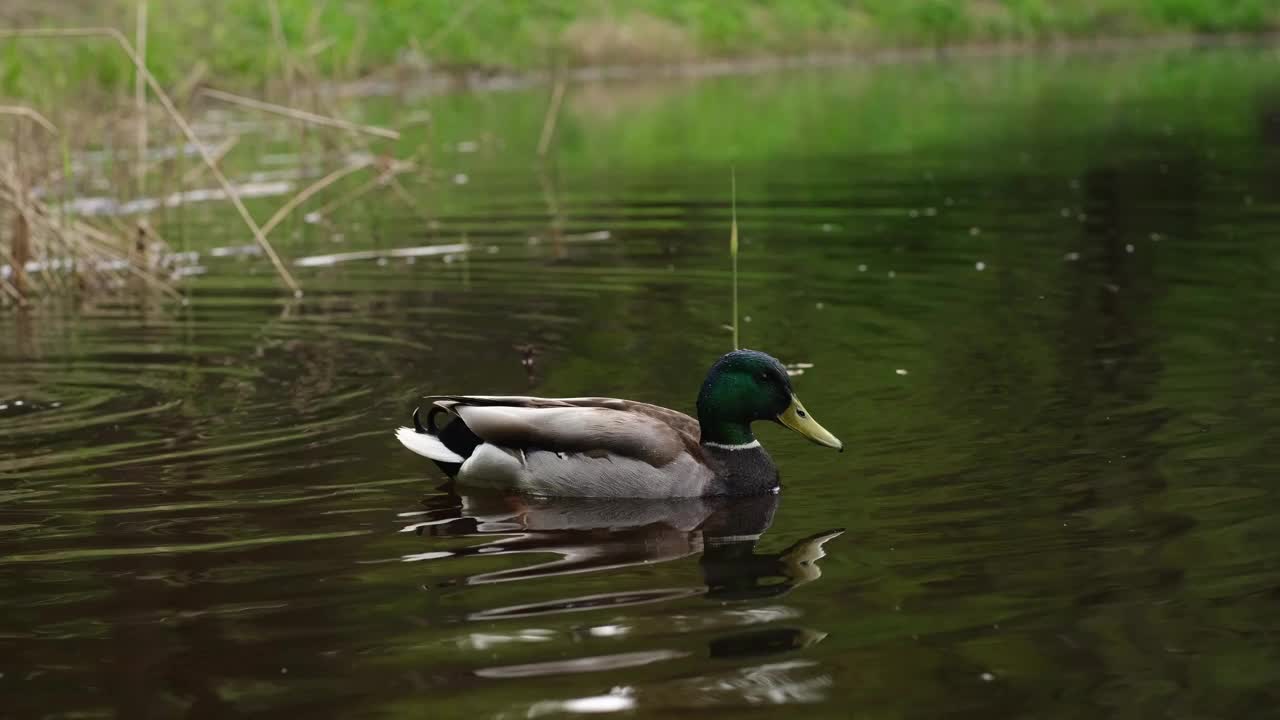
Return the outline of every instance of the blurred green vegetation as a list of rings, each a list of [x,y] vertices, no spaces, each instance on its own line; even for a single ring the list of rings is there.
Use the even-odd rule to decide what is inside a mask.
[[[562,61],[574,64],[656,64],[712,58],[850,51],[974,43],[1035,43],[1112,36],[1270,31],[1280,29],[1280,6],[1270,0],[1082,0],[1068,3],[1039,0],[775,0],[715,4],[699,0],[608,0],[590,3],[562,0],[517,3],[476,0],[338,2],[231,0],[211,4],[193,0],[150,2],[148,63],[164,83],[178,83],[201,67],[201,77],[236,88],[258,87],[283,75],[300,58],[328,80],[352,80],[389,67],[515,71],[545,68]],[[0,44],[0,93],[13,96],[82,94],[88,87],[122,92],[132,80],[128,61],[106,40],[7,40]],[[84,3],[73,0],[15,0],[0,12],[0,24],[16,27],[111,25],[132,34],[137,0]]]

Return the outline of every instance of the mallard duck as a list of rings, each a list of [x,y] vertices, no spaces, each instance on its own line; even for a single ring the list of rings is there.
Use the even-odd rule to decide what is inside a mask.
[[[432,460],[458,483],[546,496],[660,498],[755,494],[778,491],[780,478],[772,460],[751,431],[753,421],[776,421],[818,444],[842,450],[842,443],[809,415],[794,392],[786,368],[772,356],[753,350],[736,350],[715,361],[697,395],[697,418],[660,406],[623,399],[589,398],[552,399],[515,396],[429,396],[425,428],[417,409],[413,415],[414,428],[399,427],[396,437],[410,450]],[[436,421],[441,414],[451,419],[441,428]]]

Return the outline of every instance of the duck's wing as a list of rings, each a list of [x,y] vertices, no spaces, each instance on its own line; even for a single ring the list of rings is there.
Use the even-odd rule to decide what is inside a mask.
[[[595,457],[615,457],[640,460],[654,467],[663,467],[685,455],[701,456],[697,421],[682,413],[655,405],[613,398],[540,398],[517,396],[432,396],[425,399],[435,408],[459,418],[480,441],[503,448],[528,451],[541,450],[558,453],[579,453]]]

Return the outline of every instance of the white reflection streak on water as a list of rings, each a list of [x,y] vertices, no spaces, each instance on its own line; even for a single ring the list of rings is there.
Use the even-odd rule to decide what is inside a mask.
[[[509,634],[489,633],[472,633],[458,639],[458,646],[479,651],[486,651],[504,645],[514,643],[530,643],[547,642],[554,639],[555,633],[549,629],[531,628]]]
[[[609,671],[624,668],[635,667],[659,662],[687,657],[689,652],[663,649],[576,658],[572,659],[475,669],[476,676],[488,678],[516,678],[554,676],[577,673]]]
[[[816,667],[815,661],[796,660],[787,662],[762,665],[742,669],[735,675],[698,683],[695,679],[690,689],[699,696],[699,704],[721,704],[736,700],[755,705],[762,705],[821,702],[826,699],[827,691],[833,684],[832,678],[826,674],[803,678],[791,677],[794,672]]]
[[[616,687],[608,694],[563,700],[550,700],[534,703],[526,713],[526,717],[533,718],[555,713],[599,714],[631,710],[636,707],[636,700],[631,689],[626,687]]]

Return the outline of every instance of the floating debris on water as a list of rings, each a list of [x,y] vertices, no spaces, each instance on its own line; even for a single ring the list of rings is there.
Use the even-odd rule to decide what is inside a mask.
[[[985,672],[980,675],[980,678],[985,682],[990,682],[995,679],[995,675],[989,672]]]
[[[1064,256],[1064,260],[1072,262],[1079,260],[1081,256],[1079,252],[1072,251],[1065,254]]]
[[[786,370],[789,376],[796,376],[803,375],[805,371],[814,367],[813,363],[800,362],[795,363],[789,363],[785,365]]]
[[[567,234],[562,236],[564,240],[573,242],[590,241],[601,241],[611,239],[611,232],[608,230],[601,230],[592,232],[573,234]]]
[[[147,213],[163,208],[171,208],[189,204],[226,200],[229,196],[222,188],[204,188],[172,193],[166,196],[141,198],[122,202],[110,197],[81,197],[68,200],[61,205],[69,214],[85,216],[121,216]],[[235,186],[236,193],[243,199],[273,197],[287,194],[293,191],[295,186],[293,182],[280,180],[271,182],[250,182]]]
[[[1133,244],[1126,244],[1125,249],[1126,253],[1132,254],[1135,250],[1135,248]]]
[[[459,185],[466,185],[469,181],[469,176],[464,173],[458,173],[454,175],[453,180],[454,184]]]
[[[250,245],[245,245],[221,247],[217,247],[210,250],[209,254],[214,257],[231,257],[262,254],[262,248],[254,243]]]
[[[909,373],[907,369],[900,368],[895,370],[896,375],[905,376],[909,374]]]
[[[985,270],[986,266],[985,262],[981,261],[977,261],[975,264],[975,269],[980,272]]]
[[[858,271],[861,272],[866,272],[868,268],[869,267],[865,264],[860,264],[858,267]]]
[[[981,234],[981,228],[974,226],[969,229],[969,235],[975,237]]]
[[[458,244],[438,245],[411,247],[386,250],[374,250],[311,256],[300,258],[294,261],[294,265],[301,267],[317,267],[330,266],[346,262],[392,258],[401,258],[434,256],[468,252],[470,248],[469,244],[463,243]]]

